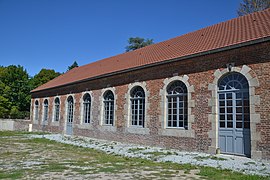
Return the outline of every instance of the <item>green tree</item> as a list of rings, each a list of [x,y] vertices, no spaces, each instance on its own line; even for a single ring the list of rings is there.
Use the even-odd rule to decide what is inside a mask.
[[[68,71],[76,67],[78,67],[78,64],[75,60],[71,66],[68,66],[68,70],[66,71]]]
[[[265,9],[270,8],[270,0],[243,0],[243,3],[240,3],[240,6],[237,12],[239,17],[240,16],[241,16],[249,14],[255,12],[265,10]]]
[[[29,81],[29,76],[25,69],[21,66],[9,65],[11,66],[5,67],[0,67],[0,117],[5,117],[5,118],[10,115],[11,108],[15,109],[15,107],[20,111],[30,111],[30,95],[29,90],[30,92]]]
[[[11,103],[10,103],[8,98],[10,90],[10,87],[6,86],[3,81],[2,78],[0,78],[0,118],[8,118],[9,113],[11,105]],[[1,66],[0,67],[0,77],[5,77],[4,76],[5,72],[5,68]]]
[[[20,65],[17,66],[13,65],[7,67],[0,66],[0,118],[17,118],[21,119],[22,118],[29,117],[30,105],[31,98],[30,94],[30,90],[31,90],[51,80],[60,75],[61,74],[53,70],[43,69],[36,75],[32,78],[30,78],[26,70]]]
[[[149,45],[154,44],[153,39],[146,39],[138,37],[132,37],[128,39],[128,44],[130,45],[126,46],[126,52],[132,51],[138,49]]]
[[[62,74],[58,72],[55,72],[55,70],[49,69],[41,69],[40,72],[33,77],[30,82],[31,89],[37,88],[39,86],[46,83],[51,80],[59,76],[60,75]]]

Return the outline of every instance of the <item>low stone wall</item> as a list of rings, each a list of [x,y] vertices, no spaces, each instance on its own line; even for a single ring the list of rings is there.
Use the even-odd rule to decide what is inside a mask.
[[[30,120],[20,119],[0,119],[0,131],[6,130],[13,131],[28,131],[29,129],[29,125],[31,122]]]

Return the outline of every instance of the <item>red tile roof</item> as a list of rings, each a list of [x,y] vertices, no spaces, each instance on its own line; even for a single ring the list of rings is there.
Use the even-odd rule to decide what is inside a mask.
[[[107,58],[82,66],[75,68],[60,76],[40,86],[31,92],[34,92],[68,84],[91,78],[138,67],[162,62],[167,60],[184,57],[217,49],[231,46],[255,40],[258,40],[270,36],[270,7],[269,9],[240,17],[208,27],[162,42],[155,44],[133,51]]]

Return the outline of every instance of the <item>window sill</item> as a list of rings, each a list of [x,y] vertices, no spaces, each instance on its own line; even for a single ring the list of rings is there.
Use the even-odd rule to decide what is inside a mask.
[[[92,123],[82,123],[84,124],[79,124],[78,123],[77,128],[82,129],[86,129],[93,130],[94,129]]]
[[[150,134],[150,132],[149,128],[145,128],[141,126],[131,126],[126,128],[126,132],[134,134],[141,134],[146,135]]]
[[[167,136],[182,137],[195,137],[195,135],[194,130],[190,129],[180,128],[173,128],[169,127],[171,128],[161,129],[159,132],[160,135]]]
[[[42,121],[41,124],[42,126],[47,125],[48,125],[48,121]]]
[[[176,130],[189,130],[187,128],[181,127],[166,127],[167,130],[171,129]]]
[[[102,131],[107,131],[116,132],[116,127],[112,125],[108,124],[109,125],[105,124],[100,126],[99,125],[99,130]]]
[[[52,123],[51,121],[51,126],[59,126],[59,121],[53,121]]]

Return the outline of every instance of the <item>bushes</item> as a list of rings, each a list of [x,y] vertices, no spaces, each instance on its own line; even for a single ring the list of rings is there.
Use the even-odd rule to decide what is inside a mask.
[[[18,107],[14,106],[13,105],[10,111],[6,109],[5,109],[0,106],[0,118],[18,119],[30,119],[30,112],[26,111],[19,111]]]

